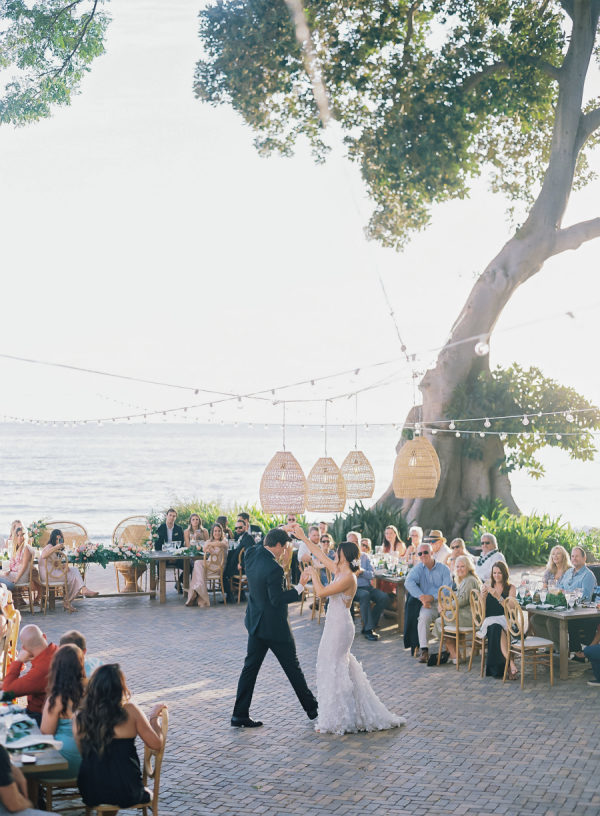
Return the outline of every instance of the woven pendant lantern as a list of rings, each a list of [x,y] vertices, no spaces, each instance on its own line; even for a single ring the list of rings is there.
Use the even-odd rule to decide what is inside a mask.
[[[375,485],[375,478],[373,469],[369,461],[363,452],[358,450],[352,450],[345,458],[340,469],[346,485],[346,499],[356,499],[369,498],[373,496]]]
[[[304,513],[306,501],[306,478],[302,469],[295,457],[289,451],[280,451],[275,454],[267,466],[261,478],[259,495],[263,511],[271,514],[286,513]]]
[[[394,466],[392,487],[396,498],[434,498],[441,474],[441,469],[439,459],[435,450],[429,441],[424,436],[418,436],[406,442],[397,455]]]
[[[310,511],[327,513],[343,511],[346,501],[346,483],[338,466],[331,457],[326,456],[319,458],[311,470],[307,479],[306,504],[306,509]]]

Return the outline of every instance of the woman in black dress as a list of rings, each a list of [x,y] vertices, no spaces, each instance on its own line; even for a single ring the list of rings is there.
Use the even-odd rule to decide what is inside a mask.
[[[504,600],[508,597],[516,597],[516,587],[510,583],[508,569],[504,562],[497,562],[493,567],[489,586],[484,584],[481,591],[486,603],[486,616],[480,631],[482,636],[487,635],[487,650],[486,675],[500,678],[504,676],[505,661],[508,655],[507,624],[504,612]],[[516,679],[517,671],[514,663],[511,659],[508,675],[509,679]]]
[[[118,664],[108,664],[98,667],[91,677],[82,706],[74,719],[73,732],[82,757],[78,778],[78,786],[85,804],[90,807],[105,804],[126,808],[139,803],[150,801],[150,792],[143,786],[140,764],[134,741],[138,735],[151,750],[161,750],[163,739],[158,719],[161,712],[166,706],[163,702],[155,704],[148,720],[138,706],[128,701],[130,696],[123,674]]]

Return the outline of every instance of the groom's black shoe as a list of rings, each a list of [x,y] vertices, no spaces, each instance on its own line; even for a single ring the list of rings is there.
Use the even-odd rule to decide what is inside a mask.
[[[231,721],[231,726],[235,727],[246,728],[255,728],[260,727],[264,724],[260,721],[253,720],[249,717],[242,717],[232,716]]]
[[[364,637],[369,640],[372,641],[376,641],[380,639],[380,635],[376,633],[372,630],[366,630],[364,633]]]
[[[318,715],[318,710],[316,707],[315,709],[310,711],[306,712],[309,719],[312,720],[316,719]]]

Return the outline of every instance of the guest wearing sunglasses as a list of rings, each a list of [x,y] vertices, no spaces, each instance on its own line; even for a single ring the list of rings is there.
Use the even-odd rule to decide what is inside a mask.
[[[427,663],[429,657],[428,646],[430,624],[438,617],[437,597],[439,588],[445,585],[450,587],[451,581],[450,571],[446,565],[440,562],[436,562],[433,557],[431,544],[424,542],[419,547],[417,554],[419,562],[409,573],[405,582],[405,589],[411,597],[419,600],[422,606],[419,612],[417,627],[420,651],[419,663]]]
[[[465,543],[462,538],[454,538],[450,544],[450,553],[445,562],[449,568],[453,579],[455,579],[456,571],[456,562],[459,557],[464,557],[468,559],[474,568],[474,560],[470,553],[467,551]]]

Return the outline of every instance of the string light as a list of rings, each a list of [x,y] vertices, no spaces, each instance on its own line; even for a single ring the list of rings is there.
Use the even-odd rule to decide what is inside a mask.
[[[484,427],[488,428],[491,427],[491,423],[488,417],[486,417],[484,423]]]
[[[527,415],[524,415],[522,419],[522,424],[525,426],[529,425],[529,417],[528,419]]]

